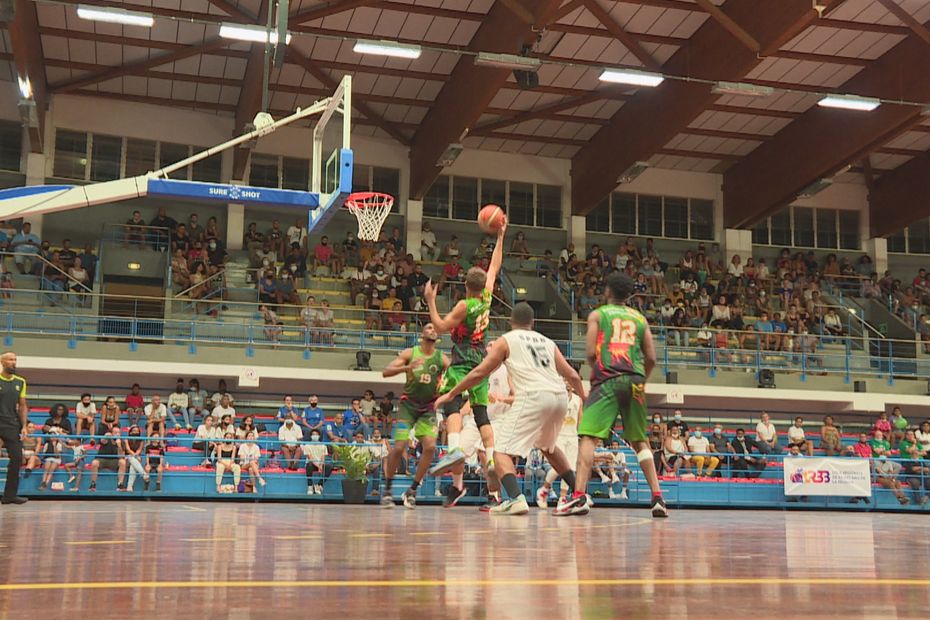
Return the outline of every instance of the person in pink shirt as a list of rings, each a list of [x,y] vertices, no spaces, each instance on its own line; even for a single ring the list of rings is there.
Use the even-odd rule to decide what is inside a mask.
[[[145,401],[141,393],[139,384],[132,384],[131,393],[126,396],[125,403],[126,406],[125,411],[128,417],[130,426],[137,425],[144,413]]]
[[[883,412],[879,414],[879,419],[873,424],[872,430],[873,436],[875,431],[880,431],[886,436],[890,436],[892,428],[887,412]]]

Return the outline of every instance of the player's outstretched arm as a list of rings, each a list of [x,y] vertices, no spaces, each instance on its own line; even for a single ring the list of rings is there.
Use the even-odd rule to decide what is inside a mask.
[[[597,340],[599,329],[600,316],[598,310],[593,310],[588,316],[587,322],[586,343],[586,358],[590,367],[594,369],[598,354]]]
[[[487,377],[499,367],[507,358],[509,354],[509,348],[502,339],[495,345],[481,363],[472,370],[449,392],[441,396],[436,403],[438,407],[449,402],[456,396],[476,385],[482,380]]]
[[[657,364],[657,357],[652,335],[647,322],[644,334],[643,346],[645,373],[647,381],[650,375],[650,374]]]
[[[490,291],[494,291],[497,278],[501,268],[503,257],[504,242],[507,226],[507,221],[505,216],[504,222],[497,234],[497,241],[491,259],[487,273],[485,288]]]
[[[439,314],[436,304],[437,289],[430,279],[425,285],[424,290],[424,296],[429,310],[430,320],[439,334],[448,333],[460,325],[465,318],[467,311],[466,306],[464,301],[459,301],[447,315],[443,317]]]
[[[556,346],[555,354],[556,369],[560,376],[566,380],[575,392],[583,400],[587,397],[580,377],[577,372],[565,358],[560,349]]]
[[[397,357],[383,369],[382,376],[386,378],[411,371],[423,363],[422,358],[411,363],[412,355],[412,348],[407,348],[400,353]]]

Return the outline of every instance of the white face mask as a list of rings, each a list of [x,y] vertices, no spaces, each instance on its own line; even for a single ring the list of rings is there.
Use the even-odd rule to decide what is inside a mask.
[[[714,429],[714,434],[718,436],[720,436],[722,433],[722,429],[718,428]]]
[[[697,438],[701,438],[702,434],[702,432],[700,431],[696,431],[695,430],[694,435]]]
[[[680,414],[676,414],[674,417],[674,418],[676,421],[680,421],[681,420],[681,416]]]
[[[314,441],[318,441],[320,437],[318,434],[311,434],[311,440]]]

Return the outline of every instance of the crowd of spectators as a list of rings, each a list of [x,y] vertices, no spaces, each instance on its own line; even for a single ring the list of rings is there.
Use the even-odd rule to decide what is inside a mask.
[[[40,289],[56,292],[74,292],[82,296],[91,290],[97,267],[97,257],[92,244],[87,244],[81,252],[72,246],[71,239],[64,238],[58,247],[53,247],[49,240],[44,240],[32,231],[31,223],[27,221],[10,222],[0,221],[0,251],[13,254],[13,264],[19,274],[40,277]],[[6,261],[0,261],[0,292],[5,299],[11,298],[15,286],[12,276],[7,270]]]

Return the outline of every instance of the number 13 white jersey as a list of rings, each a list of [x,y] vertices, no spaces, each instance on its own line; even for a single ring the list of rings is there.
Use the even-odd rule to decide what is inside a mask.
[[[509,347],[509,355],[505,363],[513,384],[515,395],[523,396],[537,392],[565,393],[565,385],[555,366],[555,343],[540,333],[530,330],[515,329],[503,335]]]

